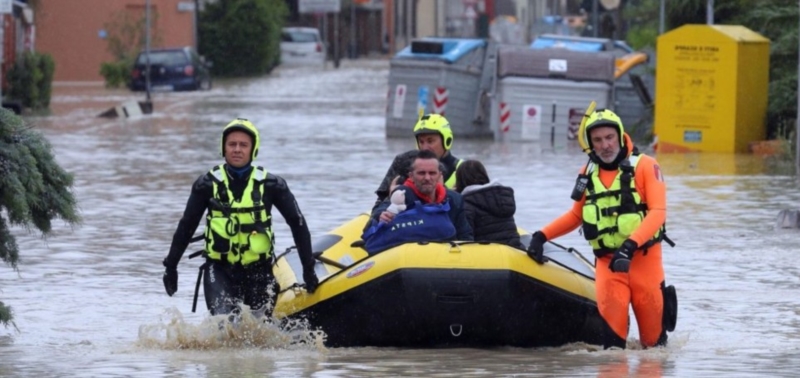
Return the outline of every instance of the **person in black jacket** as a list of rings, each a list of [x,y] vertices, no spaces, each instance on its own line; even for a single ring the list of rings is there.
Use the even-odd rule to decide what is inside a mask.
[[[457,169],[455,190],[462,195],[464,202],[464,210],[467,220],[473,231],[474,240],[502,243],[520,249],[525,249],[521,242],[514,218],[516,208],[513,188],[501,185],[497,180],[491,181],[483,164],[476,160],[466,160]]]
[[[167,293],[170,297],[177,291],[178,281],[177,266],[202,218],[206,214],[203,255],[207,261],[201,266],[206,304],[212,315],[236,313],[240,302],[252,309],[271,313],[279,289],[272,271],[274,252],[271,210],[274,205],[290,227],[303,267],[303,278],[307,293],[313,293],[318,284],[314,266],[309,228],[291,191],[283,178],[266,172],[265,168],[250,165],[257,155],[260,142],[258,131],[249,120],[238,118],[227,125],[223,130],[221,141],[221,152],[226,164],[218,165],[199,177],[194,183],[182,217],[177,226],[168,255],[163,261],[165,268],[163,282]]]

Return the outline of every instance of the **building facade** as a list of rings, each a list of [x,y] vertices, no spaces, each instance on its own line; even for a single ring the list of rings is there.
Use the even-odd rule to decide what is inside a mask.
[[[109,41],[128,31],[144,18],[147,0],[37,0],[35,10],[35,18],[37,26],[35,32],[35,48],[38,52],[52,54],[56,65],[54,81],[102,82],[103,79],[99,72],[102,63],[116,61],[115,57],[109,50]],[[195,29],[194,0],[149,0],[151,11],[151,48],[168,47],[195,46]]]

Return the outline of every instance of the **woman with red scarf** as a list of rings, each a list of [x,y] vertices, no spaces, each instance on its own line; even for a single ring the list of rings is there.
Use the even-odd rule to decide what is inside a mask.
[[[372,215],[372,223],[363,236],[367,251],[371,254],[408,242],[431,241],[473,241],[473,234],[463,210],[463,201],[461,195],[454,191],[445,188],[442,182],[442,173],[438,159],[434,152],[423,150],[415,158],[408,178],[403,184],[396,187],[393,191],[404,190],[406,210],[397,214],[387,210],[390,203],[386,201],[376,208]]]

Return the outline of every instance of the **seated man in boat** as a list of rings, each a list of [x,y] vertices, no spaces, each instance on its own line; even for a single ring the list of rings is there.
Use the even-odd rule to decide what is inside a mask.
[[[462,160],[455,157],[450,151],[453,143],[453,133],[448,121],[444,116],[437,114],[430,114],[421,117],[414,127],[413,132],[416,142],[417,150],[407,151],[396,156],[376,192],[377,198],[373,211],[387,199],[392,190],[393,184],[398,177],[403,175],[410,170],[412,162],[419,151],[425,150],[433,152],[444,167],[442,177],[445,187],[450,189],[454,188],[456,180],[456,168],[461,164]]]
[[[390,202],[383,202],[373,212],[370,226],[362,237],[365,242],[365,248],[371,254],[408,242],[431,241],[451,241],[455,240],[468,241],[473,240],[472,230],[467,222],[463,208],[463,201],[461,195],[454,191],[445,188],[441,181],[442,174],[438,158],[434,152],[425,150],[419,152],[413,163],[407,180],[395,188],[395,191],[404,191],[406,210],[396,214],[388,210]]]

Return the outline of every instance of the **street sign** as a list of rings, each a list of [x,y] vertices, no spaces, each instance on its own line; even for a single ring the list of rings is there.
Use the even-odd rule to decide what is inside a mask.
[[[429,94],[429,88],[426,86],[420,86],[418,89],[417,114],[422,110],[423,113],[427,111],[427,107]]]
[[[341,11],[341,0],[298,0],[298,12],[302,14],[313,13],[337,13]]]
[[[7,14],[12,13],[13,9],[13,0],[0,0],[0,14]]]
[[[542,107],[539,105],[523,105],[522,124],[522,138],[526,140],[538,140],[540,139],[542,115]]]
[[[393,118],[402,118],[404,107],[405,98],[407,90],[407,86],[403,84],[399,84],[396,88],[395,93],[393,111]]]
[[[475,6],[470,5],[468,6],[467,6],[464,13],[464,17],[472,20],[476,19],[478,15],[474,7]]]
[[[177,3],[177,8],[178,12],[193,12],[195,9],[195,3],[192,1],[182,1]]]
[[[607,10],[613,10],[619,7],[621,2],[621,0],[600,0],[600,4]]]

